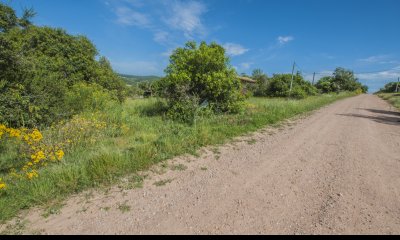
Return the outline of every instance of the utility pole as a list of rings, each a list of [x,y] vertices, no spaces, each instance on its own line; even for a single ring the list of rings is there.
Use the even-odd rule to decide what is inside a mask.
[[[292,89],[293,88],[294,74],[296,64],[294,61],[292,71],[291,85],[290,86],[289,99],[291,97]]]
[[[399,92],[400,88],[399,90],[400,77],[399,76],[398,81],[396,87],[396,92],[395,90],[396,93]]]
[[[314,71],[313,75],[313,79],[312,84],[313,86],[315,82],[315,77],[316,73]]]

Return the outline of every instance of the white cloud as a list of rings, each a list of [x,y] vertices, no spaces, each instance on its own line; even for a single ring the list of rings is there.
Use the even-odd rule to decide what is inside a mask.
[[[360,62],[368,64],[399,64],[400,62],[393,59],[391,55],[378,55],[374,56],[371,56],[367,58],[359,59],[358,58],[358,62]]]
[[[277,40],[280,45],[284,45],[294,40],[294,37],[290,36],[279,36]]]
[[[166,6],[171,6],[171,16],[167,17],[165,21],[169,27],[182,31],[183,31],[185,38],[193,38],[197,34],[204,36],[206,33],[206,29],[202,21],[202,16],[207,10],[206,6],[203,3],[195,1],[184,2],[182,1],[176,1],[172,2],[168,2]]]
[[[225,48],[227,54],[231,56],[237,56],[242,55],[249,51],[250,50],[245,48],[239,44],[231,43],[227,43],[222,46]]]
[[[169,33],[165,31],[159,30],[158,30],[154,33],[154,36],[153,40],[158,43],[163,44],[167,42],[168,42],[169,38]]]
[[[390,80],[395,81],[400,75],[400,66],[390,70],[377,72],[371,73],[363,73],[357,74],[356,72],[356,76],[361,80],[367,80],[372,81],[379,80],[377,81],[384,80]]]
[[[118,7],[115,11],[116,14],[118,19],[117,18],[118,23],[125,25],[132,26],[136,26],[144,28],[147,28],[151,26],[151,22],[147,15],[143,14],[132,9],[127,7]]]
[[[148,30],[153,33],[153,40],[159,44],[168,45],[176,44],[177,38],[179,38],[179,34],[171,34],[173,31],[178,32],[187,39],[204,38],[207,34],[207,29],[203,23],[203,15],[207,12],[207,8],[205,4],[199,1],[192,0],[192,1],[175,0],[165,1],[167,0],[157,1],[131,0],[106,0],[104,3],[113,10],[117,18],[117,23],[127,26],[133,26]]]

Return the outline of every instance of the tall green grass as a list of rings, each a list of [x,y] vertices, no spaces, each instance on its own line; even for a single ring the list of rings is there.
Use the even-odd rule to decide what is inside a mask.
[[[48,166],[40,171],[40,177],[32,181],[21,181],[11,186],[0,195],[0,221],[8,220],[17,215],[21,210],[40,205],[45,205],[52,201],[65,199],[69,195],[94,187],[110,185],[127,174],[133,174],[138,171],[145,170],[154,164],[186,153],[195,154],[198,149],[204,146],[224,143],[230,139],[298,115],[307,112],[317,109],[340,99],[353,96],[350,92],[337,95],[323,95],[300,100],[271,99],[263,98],[252,98],[248,100],[248,105],[245,112],[239,115],[222,115],[200,116],[196,121],[196,125],[188,125],[167,120],[163,117],[162,110],[163,106],[155,99],[129,100],[122,105],[116,105],[96,114],[110,126],[104,130],[105,134],[101,135],[93,145],[85,142],[69,151],[61,163]],[[92,117],[94,113],[86,113],[87,117]]]
[[[386,100],[400,110],[400,93],[381,93],[377,95],[385,100]]]

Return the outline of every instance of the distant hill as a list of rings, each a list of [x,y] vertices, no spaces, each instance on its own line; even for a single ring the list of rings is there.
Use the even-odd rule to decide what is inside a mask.
[[[151,82],[156,81],[160,79],[161,79],[161,77],[155,76],[139,76],[133,75],[119,74],[120,78],[121,76],[125,82],[129,85],[133,85],[144,82]]]

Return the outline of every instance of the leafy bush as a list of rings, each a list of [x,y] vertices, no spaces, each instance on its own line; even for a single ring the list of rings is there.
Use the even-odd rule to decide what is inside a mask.
[[[259,69],[253,70],[252,79],[258,82],[254,85],[253,83],[250,87],[249,85],[249,89],[254,93],[254,96],[260,96],[258,97],[268,96],[268,80],[269,80],[267,75],[263,73],[263,71]]]
[[[290,91],[291,80],[292,78],[291,74],[275,74],[272,78],[268,80],[268,83],[264,95],[270,97],[290,97],[298,99],[302,99],[308,96],[312,96],[317,94],[317,90],[312,84],[305,80],[300,74],[294,75],[292,91]]]
[[[45,27],[32,26],[28,18],[34,15],[33,10],[27,10],[22,18],[16,18],[14,10],[0,3],[0,122],[16,127],[33,127],[47,125],[70,116],[69,113],[77,109],[66,109],[66,98],[70,99],[69,91],[73,91],[73,86],[80,83],[95,84],[108,91],[120,101],[124,100],[126,93],[126,85],[113,71],[110,64],[106,58],[102,57],[97,61],[97,51],[93,44],[85,37],[68,35],[64,30]]]
[[[118,97],[114,95],[110,92],[106,90],[99,85],[95,84],[78,83],[71,87],[71,88],[66,94],[65,101],[65,105],[66,109],[72,110],[71,115],[85,111],[95,111],[103,109],[110,103],[118,100]]]
[[[342,68],[337,68],[334,72],[332,76],[325,77],[320,80],[315,86],[320,90],[321,93],[327,93],[347,91],[353,92],[357,91],[363,93],[368,93],[368,86],[362,85],[355,76],[353,71]]]
[[[207,107],[211,108],[214,112],[233,113],[237,113],[242,109],[244,98],[241,93],[241,82],[237,79],[235,70],[229,66],[229,59],[225,54],[224,48],[214,43],[208,45],[203,41],[199,46],[194,42],[188,42],[184,48],[179,48],[175,50],[170,59],[170,64],[165,71],[167,76],[163,79],[159,85],[161,95],[167,98],[169,103],[169,108],[168,115],[173,118],[185,121],[189,121],[194,117],[194,113],[201,104],[209,103]]]
[[[387,84],[383,87],[385,88],[379,89],[381,90],[377,93],[394,93],[396,90],[398,84],[399,84],[399,88],[400,88],[400,84],[396,82],[392,82]]]

